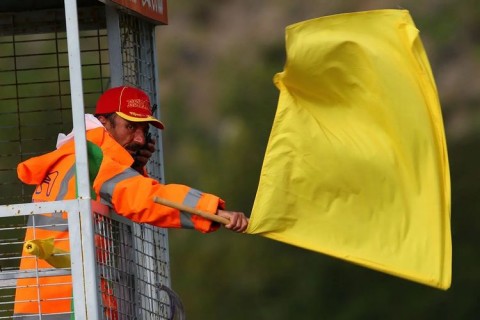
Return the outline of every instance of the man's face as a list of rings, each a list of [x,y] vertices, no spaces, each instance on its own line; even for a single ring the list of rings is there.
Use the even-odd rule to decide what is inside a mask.
[[[110,134],[115,140],[127,150],[130,154],[134,155],[136,151],[140,149],[145,145],[146,141],[146,133],[148,132],[149,124],[145,122],[134,122],[128,121],[115,114],[112,114],[109,119],[102,116],[99,119]]]

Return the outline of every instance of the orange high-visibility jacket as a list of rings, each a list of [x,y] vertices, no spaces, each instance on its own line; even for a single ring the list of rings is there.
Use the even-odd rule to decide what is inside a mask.
[[[192,228],[204,233],[216,230],[218,225],[199,216],[193,216],[175,209],[154,203],[152,199],[157,196],[181,203],[215,214],[218,208],[224,208],[224,201],[217,196],[201,192],[184,185],[172,184],[164,185],[151,178],[141,175],[130,167],[133,162],[132,156],[110,136],[104,128],[100,127],[87,131],[87,137],[89,148],[89,170],[93,187],[92,198],[113,208],[117,213],[138,223],[147,223],[155,226],[169,228]],[[55,151],[33,158],[19,164],[17,170],[19,179],[26,184],[38,185],[32,199],[36,202],[76,199],[75,158],[73,139]],[[18,279],[15,300],[14,312],[15,316],[37,314],[67,313],[71,311],[71,302],[72,292],[70,276],[38,277],[38,284],[36,278]],[[55,237],[55,246],[69,252],[67,216],[63,214],[32,215],[29,219],[25,240]],[[29,257],[23,251],[20,269],[51,268],[47,262]],[[65,314],[65,318],[57,314],[54,319],[70,319],[69,315]],[[91,157],[90,151],[92,146],[97,156]]]

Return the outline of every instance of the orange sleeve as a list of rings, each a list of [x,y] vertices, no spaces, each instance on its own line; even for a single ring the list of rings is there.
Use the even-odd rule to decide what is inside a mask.
[[[160,227],[169,228],[192,228],[204,233],[216,230],[219,226],[211,221],[198,216],[193,216],[175,209],[155,203],[152,199],[156,196],[172,201],[195,207],[195,208],[215,214],[218,208],[223,208],[225,202],[215,195],[204,193],[184,185],[174,184],[163,185],[153,179],[140,175],[133,169],[119,165],[106,159],[106,163],[101,163],[104,169],[108,168],[108,172],[101,168],[94,183],[94,188],[102,202],[110,206],[119,214],[138,223],[146,223]]]

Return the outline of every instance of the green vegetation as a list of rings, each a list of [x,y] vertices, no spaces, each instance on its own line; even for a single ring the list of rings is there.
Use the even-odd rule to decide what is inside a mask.
[[[180,230],[170,230],[171,266],[173,288],[181,295],[189,319],[409,319],[476,319],[480,311],[477,295],[480,278],[477,271],[480,261],[478,234],[480,226],[478,194],[479,190],[475,181],[480,129],[479,82],[474,79],[480,70],[479,40],[480,6],[473,1],[384,1],[380,2],[280,0],[244,1],[195,1],[177,0],[169,3],[170,26],[160,27],[158,40],[161,87],[162,115],[167,127],[164,133],[166,182],[185,183],[223,196],[232,210],[242,210],[249,214],[253,203],[264,153],[277,103],[278,93],[272,82],[273,75],[284,68],[284,28],[291,23],[335,13],[384,8],[404,8],[409,10],[419,29],[435,75],[442,105],[449,148],[452,188],[453,282],[451,289],[445,292],[420,285],[257,236],[236,235],[223,231],[208,235]]]

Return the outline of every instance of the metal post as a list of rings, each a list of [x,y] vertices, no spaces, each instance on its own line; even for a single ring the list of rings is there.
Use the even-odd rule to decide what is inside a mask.
[[[157,170],[158,179],[160,182],[165,184],[165,178],[163,156],[163,143],[162,134],[161,130],[158,134],[157,145],[158,153],[155,155],[159,164]],[[165,276],[167,280],[165,285],[171,288],[171,280],[170,269],[169,252],[168,233],[167,229],[162,229],[162,231],[165,235],[164,240],[167,253],[165,258],[166,260],[166,265]],[[159,69],[157,68],[158,64],[158,60],[159,55],[157,52],[157,46],[153,44],[153,48],[154,84],[154,90],[159,90],[160,84]],[[158,107],[155,111],[155,116],[161,120],[161,114],[160,93],[157,91],[156,100]],[[152,29],[152,36],[154,40],[158,38],[158,27]],[[159,243],[159,237],[156,233],[157,243]]]
[[[70,83],[72,106],[73,128],[75,142],[76,174],[79,212],[69,212],[69,223],[71,255],[76,258],[72,260],[72,275],[75,315],[77,319],[99,319],[98,281],[96,275],[94,236],[92,212],[90,200],[90,184],[88,170],[88,163],[86,141],[82,78],[78,21],[77,0],[64,0],[69,64]]]
[[[123,85],[123,73],[122,60],[121,51],[122,53],[121,45],[120,24],[119,19],[119,15],[116,9],[111,6],[107,5],[105,6],[106,12],[106,19],[108,34],[107,32],[108,40],[108,47],[110,66],[110,83],[111,87],[115,87]]]

